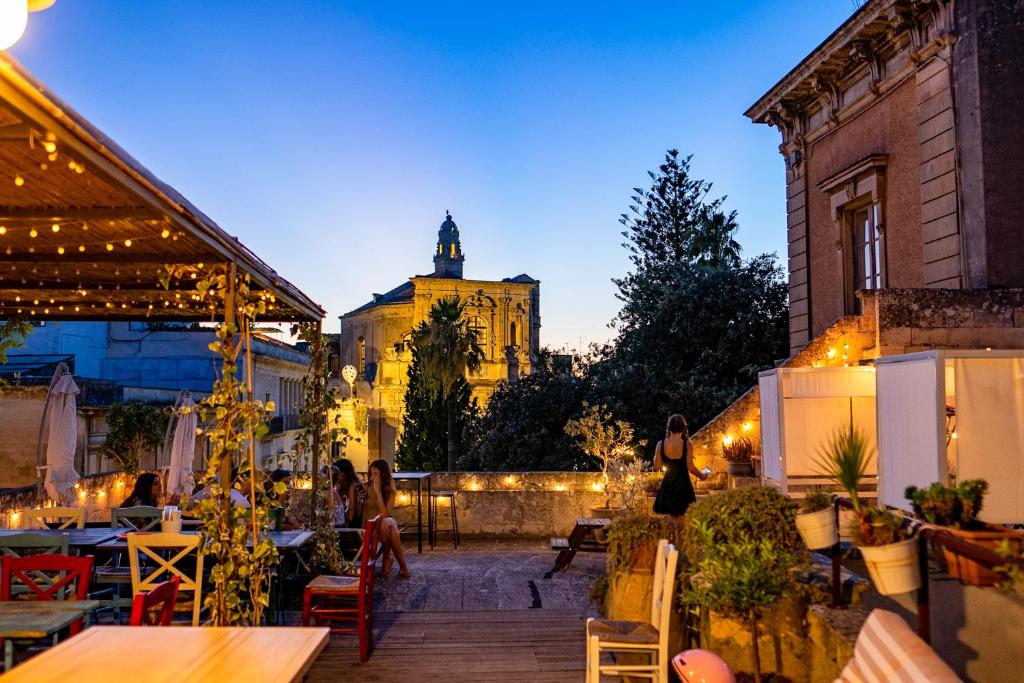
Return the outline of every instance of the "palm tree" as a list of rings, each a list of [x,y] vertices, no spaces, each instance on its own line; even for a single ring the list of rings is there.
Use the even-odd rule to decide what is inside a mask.
[[[432,307],[427,317],[413,332],[413,341],[421,359],[424,378],[437,387],[447,410],[447,454],[449,471],[454,470],[459,446],[457,403],[452,396],[459,380],[465,380],[466,373],[479,371],[484,355],[475,329],[470,328],[463,316],[465,305],[457,296],[441,298]]]
[[[692,238],[691,245],[691,256],[696,264],[713,269],[739,266],[741,247],[733,237],[738,228],[735,211],[727,215],[719,211],[715,211],[704,215]]]

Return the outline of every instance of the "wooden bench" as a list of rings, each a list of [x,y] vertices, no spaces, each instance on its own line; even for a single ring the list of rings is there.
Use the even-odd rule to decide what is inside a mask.
[[[594,534],[596,530],[605,528],[610,524],[610,520],[605,518],[578,518],[575,526],[568,537],[556,537],[551,539],[551,549],[559,552],[552,572],[564,571],[570,566],[577,552],[605,552],[608,544],[598,541]]]

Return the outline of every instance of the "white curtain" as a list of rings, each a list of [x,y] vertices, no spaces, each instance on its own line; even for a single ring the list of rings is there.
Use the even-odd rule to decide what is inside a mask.
[[[927,486],[934,482],[946,480],[945,425],[945,407],[940,400],[939,385],[942,369],[935,366],[939,362],[933,356],[915,360],[877,363],[877,396],[879,501],[887,505],[909,511],[910,505],[903,496],[907,485]]]
[[[80,391],[70,374],[59,376],[51,390],[51,401],[49,409],[49,426],[46,453],[46,473],[44,483],[47,492],[51,499],[58,502],[66,502],[73,499],[74,485],[81,479],[74,466],[74,461],[77,443],[77,413],[76,396]]]
[[[761,436],[762,444],[762,476],[766,479],[775,482],[782,482],[781,442],[780,437],[780,419],[778,385],[778,376],[776,372],[759,375]]]
[[[1000,523],[1024,523],[1024,358],[972,358],[953,360],[955,373],[958,480],[981,478],[987,480],[990,488],[981,515],[985,521]]]
[[[192,469],[195,450],[197,419],[194,400],[185,395],[176,411],[177,421],[173,437],[170,456],[166,487],[169,496],[177,495],[187,497],[192,494],[195,484]]]

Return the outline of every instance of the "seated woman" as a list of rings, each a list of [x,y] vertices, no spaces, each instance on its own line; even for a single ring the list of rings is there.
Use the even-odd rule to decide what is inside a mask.
[[[389,464],[384,459],[373,461],[369,468],[369,477],[370,481],[369,492],[364,509],[364,514],[368,520],[379,515],[379,535],[383,550],[381,576],[389,576],[392,569],[392,552],[399,563],[399,577],[409,579],[410,573],[406,563],[398,526],[391,513],[396,499],[396,492]]]
[[[332,474],[334,481],[333,493],[335,504],[335,526],[345,528],[362,528],[363,522],[363,508],[368,495],[365,487],[359,478],[351,462],[346,459],[340,459],[332,465]]]
[[[159,500],[162,494],[162,484],[158,474],[148,472],[140,474],[137,478],[131,494],[122,502],[121,507],[148,506],[156,507],[159,506]]]

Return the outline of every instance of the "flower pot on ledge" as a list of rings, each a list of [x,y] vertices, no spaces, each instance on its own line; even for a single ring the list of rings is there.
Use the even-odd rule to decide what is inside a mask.
[[[728,462],[727,469],[728,473],[734,477],[754,477],[755,473],[752,461],[748,460],[744,461]]]
[[[818,550],[833,547],[838,541],[838,535],[835,511],[831,506],[827,508],[809,513],[798,514],[795,519],[797,529],[806,547],[811,550]]]
[[[921,580],[917,555],[917,539],[911,538],[895,543],[876,546],[857,546],[863,556],[868,572],[877,592],[882,595],[894,595],[908,593],[920,588]]]
[[[1017,531],[1001,525],[985,524],[983,529],[967,530],[944,526],[926,525],[931,528],[940,529],[963,541],[975,544],[996,551],[1004,540],[1009,542],[1010,549],[1015,555],[1019,555],[1024,541],[1024,532]],[[983,586],[994,586],[1003,579],[998,573],[949,549],[942,547],[943,554],[950,577],[958,579],[968,585]]]

